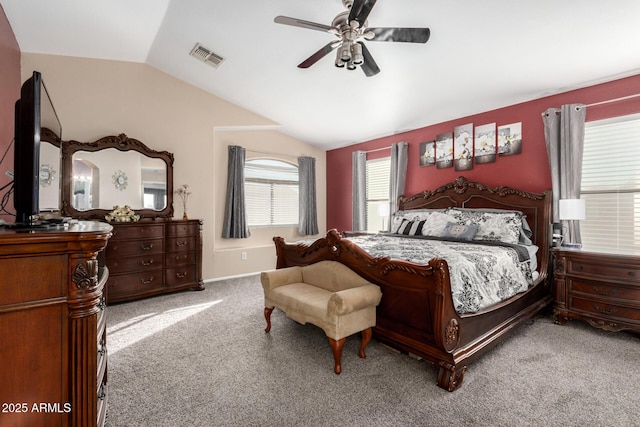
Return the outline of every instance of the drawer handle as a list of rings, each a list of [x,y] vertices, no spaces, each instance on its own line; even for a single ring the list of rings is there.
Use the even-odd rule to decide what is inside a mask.
[[[182,279],[186,277],[187,276],[187,272],[185,271],[181,273],[176,273],[176,277],[179,279]]]
[[[97,305],[97,308],[101,311],[105,309],[106,305],[104,295],[102,295]]]
[[[633,271],[629,271],[628,274],[630,277],[635,277],[636,275],[637,274]]]
[[[597,311],[603,314],[607,314],[608,315],[616,313],[618,310],[619,309],[613,308],[609,310],[603,309],[601,309],[598,305],[594,304],[591,306]]]
[[[188,241],[184,241],[180,242],[176,242],[176,246],[181,247],[183,247],[187,245],[188,243]]]
[[[607,290],[603,289],[602,290],[597,286],[593,285],[592,288],[595,292],[601,295],[612,295],[616,293],[617,291],[617,289],[611,289]]]
[[[581,265],[576,265],[575,268],[578,271],[583,271],[583,266]]]
[[[141,283],[144,285],[152,283],[154,280],[154,276],[152,276],[148,279],[141,278]]]
[[[152,265],[154,262],[154,260],[152,259],[150,259],[146,261],[144,260],[142,260],[140,261],[141,265],[146,266]]]
[[[100,387],[97,397],[98,400],[104,400],[106,397],[106,392],[104,389],[104,385],[103,383]]]
[[[103,357],[106,352],[106,344],[104,340],[105,339],[101,339],[98,345],[98,354]]]
[[[175,258],[176,261],[185,260],[189,257],[188,256],[187,254],[183,254],[179,255],[176,255]]]
[[[140,248],[143,250],[149,250],[153,248],[154,246],[154,244],[152,243],[147,244],[149,245],[141,244],[140,243]]]

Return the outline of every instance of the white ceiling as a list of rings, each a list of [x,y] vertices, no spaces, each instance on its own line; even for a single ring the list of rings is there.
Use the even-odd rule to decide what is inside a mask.
[[[368,79],[361,70],[349,71],[334,67],[332,53],[308,69],[299,69],[296,65],[335,38],[331,34],[273,23],[274,16],[283,15],[328,25],[345,8],[339,0],[0,0],[23,52],[86,57],[146,63],[282,125],[281,131],[301,140],[329,149],[433,124],[609,80],[640,73],[640,1],[636,0],[484,0],[379,0],[368,17],[370,27],[430,27],[432,36],[428,44],[365,42],[382,72]],[[195,44],[201,43],[226,59],[217,70],[188,56]]]

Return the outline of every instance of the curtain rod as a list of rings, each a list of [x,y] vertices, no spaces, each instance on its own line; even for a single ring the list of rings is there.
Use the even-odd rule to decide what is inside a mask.
[[[363,151],[366,153],[370,153],[380,151],[391,149],[392,145],[376,149],[369,150]]]
[[[246,149],[246,152],[249,153],[256,155],[265,156],[271,157],[271,158],[275,157],[286,158],[291,160],[295,160],[296,164],[298,162],[298,158],[302,156],[300,156],[296,157],[285,154],[275,153],[262,152]]]
[[[617,98],[612,99],[593,103],[589,104],[586,104],[585,107],[592,107],[601,105],[611,103],[622,101],[635,98],[640,97],[640,93],[636,94],[635,94]],[[559,110],[554,113],[559,114],[561,114]],[[546,112],[543,112],[542,115],[546,115]]]
[[[598,106],[599,105],[621,101],[638,97],[640,97],[640,93],[636,94],[635,94],[622,97],[598,102],[589,104],[586,105],[586,107]]]

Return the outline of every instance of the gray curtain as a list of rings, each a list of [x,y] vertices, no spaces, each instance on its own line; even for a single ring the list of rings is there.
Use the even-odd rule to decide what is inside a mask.
[[[357,231],[361,231],[366,230],[366,152],[362,151],[354,151],[352,157],[352,230]]]
[[[583,147],[584,141],[584,130],[586,115],[586,106],[581,104],[562,105],[560,109],[554,108],[547,109],[543,115],[545,138],[551,173],[553,196],[553,223],[559,223],[559,199],[579,199],[582,170]],[[561,221],[564,232],[564,242],[577,244],[582,242],[578,221]]]
[[[408,158],[408,144],[404,142],[392,144],[391,148],[390,171],[390,184],[389,207],[389,219],[387,227],[387,231],[391,231],[391,217],[397,209],[397,203],[400,196],[404,195],[405,187]]]
[[[228,146],[228,170],[227,187],[225,211],[222,235],[223,238],[246,238],[250,236],[246,215],[245,198],[244,177],[245,155],[245,148],[238,146]]]
[[[316,185],[315,158],[311,157],[298,157],[299,177],[299,226],[298,230],[300,235],[313,235],[318,234],[316,196]]]

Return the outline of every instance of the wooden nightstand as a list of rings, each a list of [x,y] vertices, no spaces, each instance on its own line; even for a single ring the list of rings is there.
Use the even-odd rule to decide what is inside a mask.
[[[595,327],[610,331],[631,330],[640,332],[640,257],[591,252],[579,249],[553,248],[552,253],[554,264],[554,313],[557,317],[556,323],[563,324],[569,319],[583,319]]]

